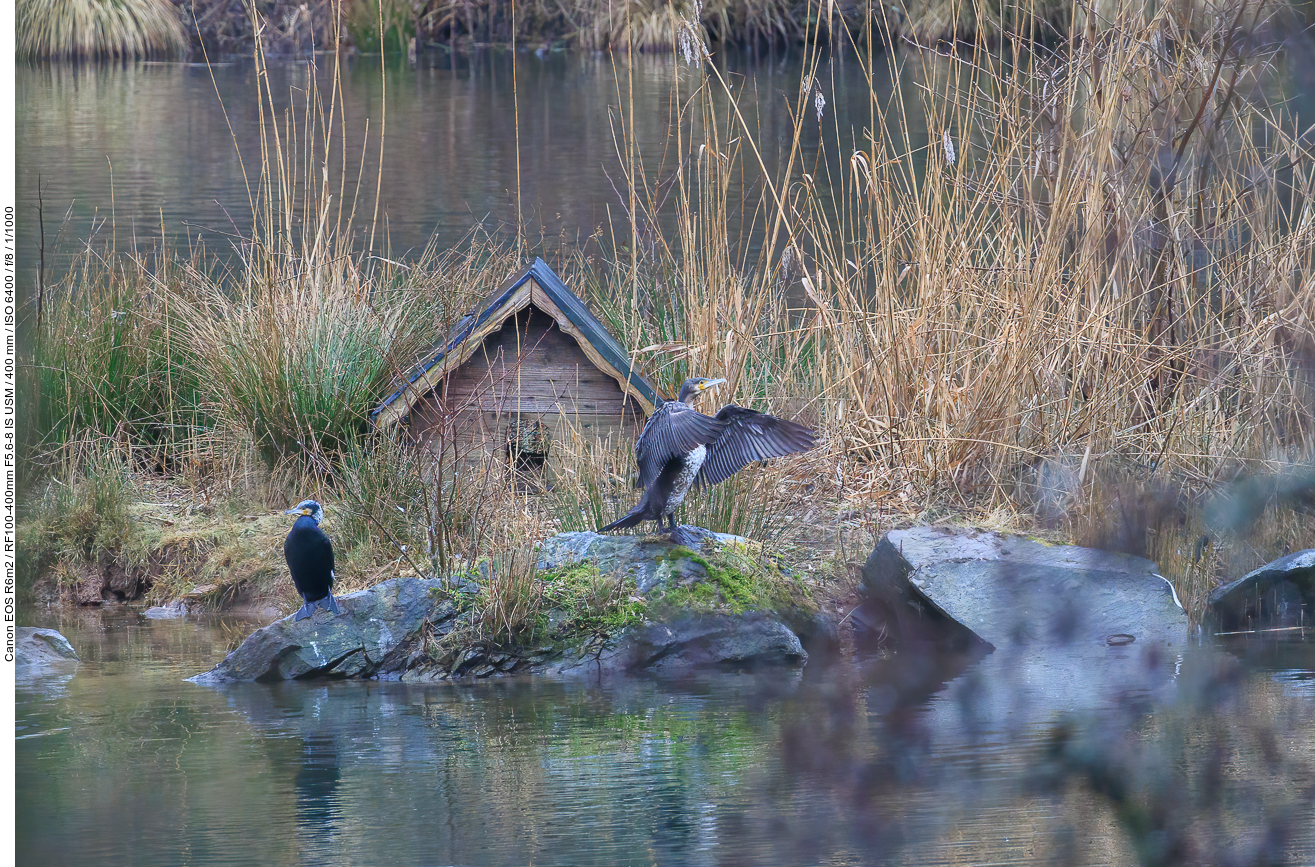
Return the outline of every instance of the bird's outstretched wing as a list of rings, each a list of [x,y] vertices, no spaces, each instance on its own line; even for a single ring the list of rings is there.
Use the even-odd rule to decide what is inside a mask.
[[[708,453],[696,479],[696,485],[707,486],[718,484],[752,462],[783,456],[812,449],[816,442],[816,435],[812,430],[802,425],[753,410],[728,404],[720,410],[714,419],[726,425],[721,436],[709,445]]]
[[[639,470],[639,487],[645,491],[654,483],[667,463],[674,458],[688,453],[700,445],[709,445],[718,439],[726,425],[723,421],[704,415],[684,402],[672,401],[661,406],[649,419],[636,444],[636,458]]]

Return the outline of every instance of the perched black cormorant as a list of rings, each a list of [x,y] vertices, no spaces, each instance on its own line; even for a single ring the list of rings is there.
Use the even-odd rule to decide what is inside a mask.
[[[306,500],[284,513],[299,516],[285,540],[285,556],[295,587],[306,603],[295,613],[295,621],[311,617],[316,607],[325,608],[335,614],[341,613],[331,593],[334,576],[334,554],[330,539],[318,526],[324,515],[321,505],[316,500]]]
[[[691,404],[702,392],[727,380],[691,377],[684,382],[675,401],[665,402],[650,416],[635,445],[640,485],[644,492],[640,503],[623,517],[601,528],[601,532],[634,526],[645,520],[657,520],[660,531],[666,518],[673,540],[679,536],[674,515],[692,486],[717,485],[750,463],[808,450],[816,443],[814,431],[802,425],[735,405],[724,406],[714,418],[701,413]]]

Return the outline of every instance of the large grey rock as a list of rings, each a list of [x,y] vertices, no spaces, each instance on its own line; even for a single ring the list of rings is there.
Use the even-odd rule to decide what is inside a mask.
[[[46,674],[66,674],[79,663],[79,656],[68,640],[57,630],[32,627],[17,627],[15,639],[15,677],[26,678],[40,677]]]
[[[633,578],[640,594],[658,600],[646,621],[611,636],[592,632],[532,647],[498,648],[482,642],[433,654],[430,639],[444,637],[468,617],[449,597],[450,592],[479,593],[480,583],[399,578],[337,599],[342,612],[337,618],[321,609],[303,622],[287,617],[252,634],[217,667],[191,680],[206,684],[329,677],[416,681],[533,672],[567,676],[627,671],[670,671],[707,666],[803,665],[808,658],[804,640],[834,641],[834,628],[809,606],[781,604],[758,606],[708,604],[701,607],[672,609],[670,594],[689,590],[702,582],[730,579],[734,564],[754,555],[749,541],[696,528],[684,528],[700,548],[697,552],[674,545],[663,537],[607,536],[589,532],[560,534],[540,547],[538,567],[547,573],[585,562],[595,564],[601,573]],[[777,581],[791,581],[779,565],[772,564]],[[717,593],[705,593],[699,599],[717,598]]]
[[[1208,624],[1214,632],[1231,632],[1270,629],[1307,625],[1304,621],[1315,609],[1315,549],[1308,549],[1285,556],[1253,571],[1241,578],[1213,591],[1207,603]]]
[[[297,622],[290,615],[253,633],[214,669],[189,679],[197,683],[210,684],[249,681],[271,681],[320,677],[369,677],[400,673],[423,656],[423,632],[426,627],[442,631],[458,614],[440,580],[405,577],[388,580],[368,589],[336,598],[342,613],[336,616],[318,607],[312,617]]]
[[[605,647],[582,653],[569,653],[551,669],[558,673],[610,671],[669,671],[710,666],[802,666],[810,657],[801,638],[834,639],[834,628],[819,622],[813,610],[758,610],[735,614],[722,611],[681,611],[623,632]],[[663,536],[610,536],[586,531],[557,535],[540,545],[538,566],[545,570],[561,569],[583,561],[596,562],[601,572],[632,577],[641,595],[650,597],[710,580],[708,560],[729,547],[756,545],[743,537],[682,525],[685,537],[699,546],[698,552],[680,548]]]
[[[1126,704],[1132,697],[1154,697],[1171,692],[1189,639],[1189,623],[1168,582],[1158,575],[1153,562],[1129,555],[1047,543],[985,531],[925,527],[888,533],[869,557],[863,571],[864,614],[909,665],[948,682],[938,712],[955,716],[968,730],[981,732],[1051,721],[1059,714]],[[969,652],[939,674],[926,661],[952,657],[927,650],[947,647]]]
[[[867,619],[880,621],[894,643],[925,639],[987,650],[1012,646],[1085,645],[1102,648],[1130,644],[1176,650],[1186,646],[1189,622],[1169,583],[1157,573],[1155,564],[1143,558],[1093,549],[1051,544],[989,531],[924,527],[888,532],[869,557],[863,571],[863,589],[870,604]]]

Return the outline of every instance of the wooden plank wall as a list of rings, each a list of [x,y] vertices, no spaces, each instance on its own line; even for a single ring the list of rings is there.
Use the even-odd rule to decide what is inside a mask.
[[[516,419],[539,420],[548,425],[554,442],[560,442],[576,433],[595,440],[631,443],[641,430],[646,415],[634,399],[625,396],[616,380],[593,365],[572,337],[562,332],[551,317],[531,306],[508,318],[501,329],[491,334],[465,364],[449,375],[443,384],[414,404],[410,432],[420,442],[433,438],[448,423],[460,454],[475,448],[505,452],[507,424]]]

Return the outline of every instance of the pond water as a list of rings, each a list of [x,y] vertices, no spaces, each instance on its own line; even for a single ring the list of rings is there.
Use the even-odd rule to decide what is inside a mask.
[[[28,612],[23,621],[61,629],[83,656],[76,672],[17,684],[17,860],[19,864],[276,865],[1123,864],[1163,849],[1162,863],[1274,863],[1315,864],[1315,654],[1309,644],[1268,645],[1243,657],[1203,649],[1172,663],[1162,691],[1092,696],[1085,711],[983,712],[972,696],[1003,687],[989,660],[937,669],[917,656],[869,657],[787,673],[711,672],[681,680],[628,679],[558,683],[526,679],[421,685],[351,682],[203,687],[183,681],[220,660],[229,641],[255,625],[232,620],[150,621],[128,606],[99,611],[49,607]]]
[[[1315,863],[1315,653],[1307,644],[1261,645],[1237,656],[1210,650],[1156,662],[1153,686],[1118,691],[1085,690],[1081,676],[1064,683],[1064,703],[1020,683],[1003,656],[963,665],[907,655],[809,667],[799,674],[715,672],[684,679],[554,683],[529,680],[427,685],[343,683],[205,688],[183,680],[214,665],[249,622],[146,621],[135,608],[35,609],[20,622],[63,630],[85,660],[73,674],[19,683],[16,694],[18,864],[260,865],[1049,864],[1212,863]],[[516,223],[518,157],[522,218],[536,250],[625,223],[615,109],[632,98],[623,67],[599,56],[479,54],[389,71],[386,97],[374,62],[357,61],[344,78],[347,166],[369,180],[378,172],[378,129],[385,126],[380,206],[393,256],[409,255],[429,241],[454,244],[478,223],[496,231]],[[201,238],[212,250],[251,230],[244,171],[259,154],[254,68],[239,63],[213,69],[175,64],[24,66],[17,70],[17,179],[21,276],[30,290],[36,270],[38,177],[44,200],[47,261],[55,277],[87,239],[124,249]],[[784,146],[802,67],[795,56],[726,59],[769,164]],[[888,77],[869,84],[857,61],[840,58],[822,69],[828,122],[809,129],[811,151],[845,155],[896,86]],[[634,59],[634,136],[652,177],[670,172],[669,117],[691,86],[667,57]],[[303,63],[272,67],[271,88],[280,100],[304,91],[311,73]]]
[[[394,63],[384,73],[377,57],[357,59],[345,66],[331,166],[347,165],[347,200],[359,183],[356,224],[363,239],[379,184],[380,233],[374,249],[401,258],[415,255],[432,238],[443,248],[458,242],[478,225],[495,232],[515,228],[519,208],[530,248],[544,253],[599,232],[625,243],[628,232],[623,130],[632,129],[637,154],[650,181],[669,180],[677,160],[670,133],[673,117],[701,79],[671,57],[647,55],[614,61],[606,55],[504,52],[429,56],[414,69]],[[162,235],[177,249],[200,238],[213,253],[225,251],[235,237],[249,235],[253,221],[248,189],[260,164],[260,118],[255,64],[240,61],[212,68],[189,64],[20,65],[16,73],[18,124],[16,147],[20,263],[25,282],[32,286],[41,243],[38,204],[43,208],[47,268],[56,278],[87,239],[122,250],[149,250]],[[799,95],[802,57],[749,54],[718,59],[771,170],[793,134],[789,110]],[[872,98],[888,100],[892,88],[888,63],[878,61],[871,91],[859,60],[844,55],[822,64],[816,79],[827,104],[825,124],[805,124],[806,151],[848,155],[873,116]],[[275,63],[269,69],[269,90],[280,109],[302,108],[313,77],[328,101],[333,58],[319,58],[317,71],[304,62]],[[760,183],[756,176],[736,176],[735,189]]]

